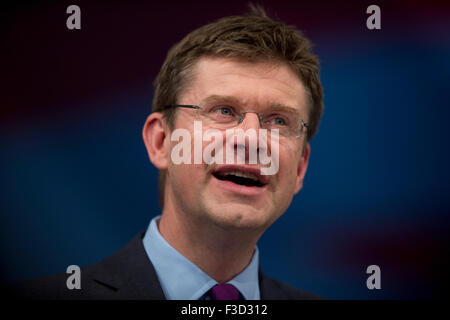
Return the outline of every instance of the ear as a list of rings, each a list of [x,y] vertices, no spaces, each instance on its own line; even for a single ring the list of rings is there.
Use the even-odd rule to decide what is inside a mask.
[[[301,189],[303,185],[304,176],[305,176],[307,170],[310,152],[310,145],[307,141],[303,152],[298,165],[297,176],[295,192],[295,194],[299,192]]]
[[[147,119],[143,128],[143,138],[150,160],[157,169],[162,170],[166,170],[168,166],[168,152],[166,140],[169,136],[168,128],[162,114],[158,112],[154,112],[149,115]]]

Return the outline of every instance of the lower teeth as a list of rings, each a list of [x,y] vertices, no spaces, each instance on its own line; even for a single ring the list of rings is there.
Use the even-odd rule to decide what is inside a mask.
[[[256,186],[260,187],[261,185],[260,183],[247,178],[235,176],[231,176],[229,175],[225,177],[218,177],[218,179],[225,181],[230,181],[237,184],[247,186]]]

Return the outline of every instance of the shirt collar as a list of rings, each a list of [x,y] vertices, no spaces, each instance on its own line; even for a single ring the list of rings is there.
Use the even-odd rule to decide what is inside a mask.
[[[152,219],[143,240],[143,244],[147,254],[153,265],[166,298],[170,300],[196,300],[202,297],[217,282],[181,254],[166,241],[159,232],[157,224],[161,216],[158,216]],[[260,296],[258,276],[259,256],[258,248],[255,246],[255,251],[249,265],[239,274],[227,283],[234,285],[239,290],[246,300],[259,300]]]

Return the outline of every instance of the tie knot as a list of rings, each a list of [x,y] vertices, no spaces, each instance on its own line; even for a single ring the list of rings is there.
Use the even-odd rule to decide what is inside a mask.
[[[240,292],[233,285],[226,283],[224,284],[218,284],[214,286],[210,289],[210,295],[212,300],[239,300],[240,296]]]

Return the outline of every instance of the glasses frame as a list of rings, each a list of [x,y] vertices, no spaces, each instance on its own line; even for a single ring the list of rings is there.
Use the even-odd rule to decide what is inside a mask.
[[[200,110],[205,109],[200,106],[196,105],[189,105],[175,104],[165,105],[164,109],[173,108],[184,108]],[[257,115],[259,120],[260,128],[262,128],[262,117],[259,112],[248,110],[250,111],[244,111],[240,113],[240,116],[236,126],[242,123],[247,113],[253,113]],[[300,119],[302,127],[299,134],[295,136],[292,137],[297,138],[301,137],[303,132],[304,127],[307,131],[309,128],[309,124],[301,119]]]

